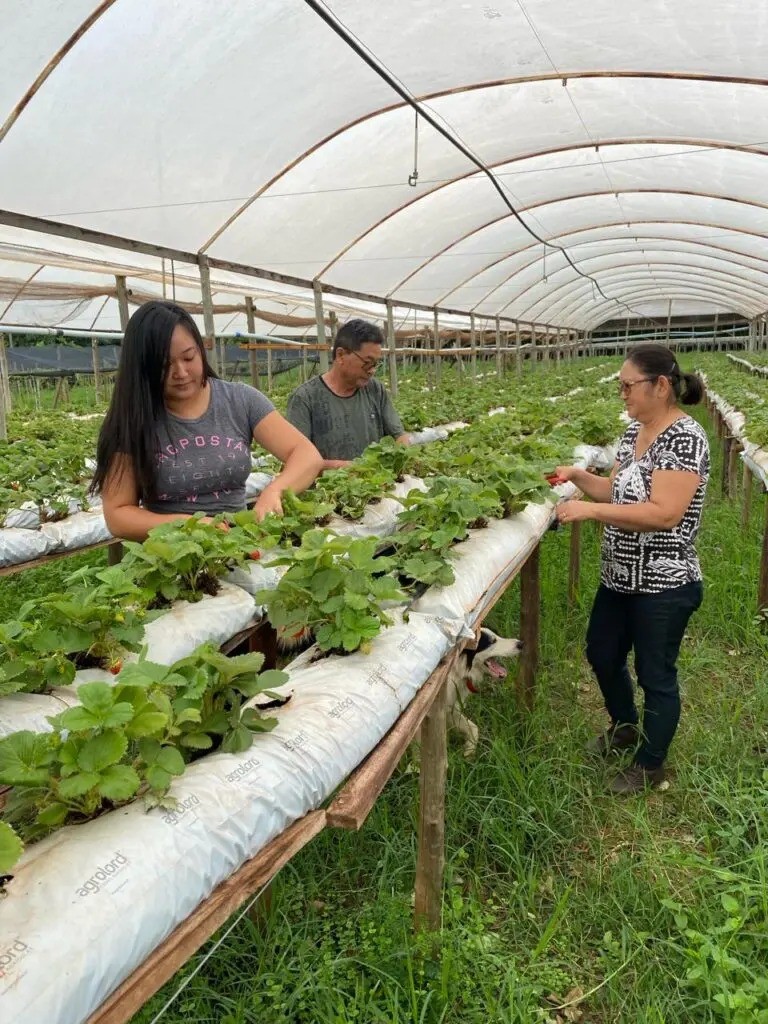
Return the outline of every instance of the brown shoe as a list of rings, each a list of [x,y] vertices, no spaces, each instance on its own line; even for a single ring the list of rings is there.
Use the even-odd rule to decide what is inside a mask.
[[[633,764],[618,773],[610,782],[608,788],[611,793],[618,795],[629,795],[641,793],[650,788],[654,788],[664,781],[665,775],[663,765],[656,768],[648,768],[637,764]]]
[[[612,726],[604,732],[593,738],[587,745],[586,750],[590,754],[607,758],[611,753],[635,748],[639,744],[640,736],[637,726],[629,724],[618,726]]]

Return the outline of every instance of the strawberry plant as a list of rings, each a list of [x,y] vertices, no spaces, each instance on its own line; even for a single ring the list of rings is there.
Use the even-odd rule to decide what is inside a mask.
[[[122,566],[140,588],[153,594],[150,607],[163,607],[177,600],[198,601],[205,595],[215,595],[220,590],[220,578],[231,568],[245,561],[247,553],[239,536],[212,523],[200,523],[200,516],[196,515],[190,519],[162,524],[150,531],[148,538],[143,543],[125,542],[127,553]]]
[[[378,542],[375,538],[357,539],[329,535],[318,529],[304,533],[300,547],[275,562],[290,566],[275,590],[258,592],[255,601],[266,605],[269,619],[280,633],[292,635],[307,628],[311,629],[321,650],[340,653],[367,649],[369,643],[379,632],[382,626],[392,624],[383,607],[383,603],[403,601],[404,595],[389,572],[392,567],[391,559],[374,557]]]
[[[24,848],[22,841],[7,822],[0,821],[0,895],[3,895],[3,884],[12,877],[9,873],[20,857]]]
[[[34,840],[62,826],[88,820],[139,797],[146,797],[150,804],[171,803],[166,796],[173,779],[184,773],[186,763],[202,752],[218,748],[235,753],[250,748],[255,733],[272,729],[276,720],[263,717],[257,708],[243,708],[245,700],[287,680],[287,674],[275,671],[259,673],[264,657],[258,653],[229,659],[208,644],[168,668],[142,660],[125,668],[114,686],[99,682],[82,684],[76,691],[80,704],[50,719],[52,733],[17,732],[0,740],[0,782],[13,787],[4,810],[5,825],[0,832],[0,869],[22,851],[7,826],[12,823],[24,840]]]
[[[383,467],[371,464],[356,463],[349,467],[325,472],[316,485],[316,490],[321,499],[332,504],[334,511],[344,518],[354,520],[362,517],[368,505],[379,500],[389,492],[395,480],[394,474]]]
[[[406,445],[398,444],[391,436],[385,436],[379,442],[371,444],[367,447],[358,461],[359,465],[376,469],[383,469],[389,473],[399,482],[412,465],[415,459],[415,450]]]
[[[309,529],[327,525],[333,510],[333,503],[323,500],[316,491],[307,491],[299,497],[290,491],[284,491],[281,497],[283,516],[269,514],[260,523],[255,519],[252,512],[246,510],[234,514],[230,519],[244,536],[243,543],[250,553],[255,548],[262,550],[278,546],[290,546],[300,543],[302,535]]]

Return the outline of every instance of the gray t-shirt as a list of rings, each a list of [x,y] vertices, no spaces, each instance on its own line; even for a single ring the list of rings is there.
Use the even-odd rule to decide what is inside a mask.
[[[337,396],[326,384],[320,375],[300,385],[289,398],[286,413],[288,420],[316,446],[324,459],[351,460],[357,458],[369,444],[379,441],[384,436],[398,437],[404,433],[403,425],[383,384],[375,378],[348,397]]]
[[[239,511],[245,507],[245,480],[251,472],[251,447],[254,427],[275,408],[270,400],[259,391],[243,383],[234,383],[212,378],[208,381],[211,391],[208,410],[197,419],[184,419],[168,413],[167,426],[159,423],[156,485],[158,500],[147,505],[150,511],[161,513],[191,513],[202,511],[208,514]]]

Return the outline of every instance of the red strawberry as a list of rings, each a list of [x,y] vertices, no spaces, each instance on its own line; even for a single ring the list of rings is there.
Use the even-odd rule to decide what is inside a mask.
[[[255,561],[259,560],[261,557],[261,552],[258,550],[254,550],[249,553],[249,558]]]
[[[118,660],[113,662],[109,665],[109,672],[114,675],[118,675],[121,670],[123,666],[122,660]]]

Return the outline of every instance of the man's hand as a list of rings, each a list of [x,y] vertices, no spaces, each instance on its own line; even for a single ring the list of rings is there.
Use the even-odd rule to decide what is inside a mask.
[[[281,500],[281,492],[276,488],[269,484],[261,493],[254,505],[253,511],[254,515],[258,521],[263,520],[266,515],[272,514],[283,516],[283,510]]]
[[[338,460],[331,459],[327,460],[323,460],[322,471],[339,469],[348,467],[353,463],[349,460]]]

